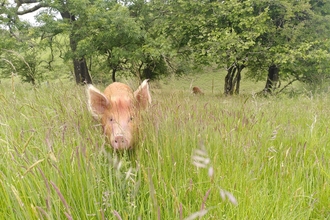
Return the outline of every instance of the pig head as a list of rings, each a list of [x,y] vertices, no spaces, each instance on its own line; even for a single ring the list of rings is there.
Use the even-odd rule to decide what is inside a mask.
[[[103,93],[90,84],[87,88],[88,102],[89,108],[93,116],[101,121],[104,133],[108,138],[111,145],[114,149],[128,149],[134,147],[138,132],[138,125],[140,118],[140,111],[145,110],[151,102],[151,98],[149,89],[148,80],[144,80],[137,90],[133,92],[133,91],[128,85],[117,82],[111,84],[105,89]]]

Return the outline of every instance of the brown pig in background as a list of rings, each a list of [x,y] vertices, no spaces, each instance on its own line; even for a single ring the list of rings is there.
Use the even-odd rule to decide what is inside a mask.
[[[193,87],[192,92],[193,94],[198,95],[204,95],[204,94],[199,87]]]

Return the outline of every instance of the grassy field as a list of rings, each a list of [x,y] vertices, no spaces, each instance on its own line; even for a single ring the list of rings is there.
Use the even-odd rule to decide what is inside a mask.
[[[87,109],[84,88],[67,83],[46,84],[36,88],[23,84],[0,83],[0,145],[1,149],[0,164],[0,219],[200,219],[267,219],[330,219],[330,96],[326,94],[319,95],[303,94],[291,98],[285,95],[278,97],[258,97],[252,94],[261,90],[264,84],[242,84],[242,95],[227,97],[221,95],[222,87],[216,74],[194,76],[151,83],[153,105],[144,116],[145,120],[141,126],[140,145],[135,151],[118,154],[112,152],[101,133],[101,127],[90,115]],[[192,96],[189,87],[197,84],[204,90],[205,96]]]

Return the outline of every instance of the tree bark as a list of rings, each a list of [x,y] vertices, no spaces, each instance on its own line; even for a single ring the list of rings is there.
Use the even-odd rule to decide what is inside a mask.
[[[234,65],[233,65],[229,68],[228,68],[226,77],[225,78],[224,90],[224,94],[229,95],[233,94],[232,93],[233,83],[233,75],[235,74],[236,68],[235,70]]]
[[[77,84],[92,84],[92,81],[88,70],[86,61],[84,58],[80,59],[74,58],[73,60],[74,70],[75,80]]]
[[[226,78],[225,76],[224,94],[228,95],[239,94],[241,77],[241,73],[245,66],[244,65],[244,64],[239,65],[238,63],[234,63],[231,67],[228,68]]]
[[[241,72],[243,68],[241,67],[240,66],[237,70],[237,72],[236,76],[234,80],[236,84],[235,93],[235,94],[239,94],[240,86],[241,76]]]
[[[269,94],[273,93],[275,89],[280,87],[279,74],[279,67],[274,64],[273,64],[269,67],[268,74],[268,75],[266,83],[264,90],[265,93],[269,93]]]
[[[77,57],[73,57],[74,72],[75,80],[77,84],[92,84],[91,76],[90,75],[88,70],[87,63],[84,57],[78,58]],[[77,34],[75,34],[75,29],[79,28],[74,25],[73,24],[73,29],[69,37],[70,41],[70,47],[73,54],[75,53],[77,48],[78,42],[77,40],[78,38]],[[60,13],[63,19],[67,19],[72,23],[76,21],[75,16],[70,14],[70,13],[71,12],[65,11]]]
[[[112,82],[116,82],[116,70],[118,69],[114,68],[112,70]]]

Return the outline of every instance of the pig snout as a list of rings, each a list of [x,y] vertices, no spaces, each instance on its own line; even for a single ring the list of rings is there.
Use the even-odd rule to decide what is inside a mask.
[[[130,148],[128,140],[123,136],[125,135],[119,134],[117,136],[116,134],[111,142],[111,146],[112,144],[113,148],[118,149],[126,149]]]

